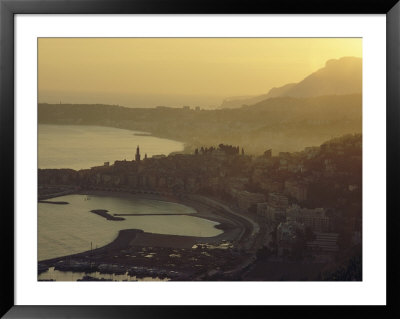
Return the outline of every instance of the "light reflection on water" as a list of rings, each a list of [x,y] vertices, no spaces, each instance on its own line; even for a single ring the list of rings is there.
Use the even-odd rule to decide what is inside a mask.
[[[67,201],[69,205],[59,205],[43,203],[38,203],[38,261],[63,256],[90,250],[91,244],[94,248],[101,247],[111,242],[117,237],[119,230],[126,229],[141,229],[146,232],[175,235],[205,237],[212,237],[220,234],[224,231],[214,228],[218,223],[197,217],[185,215],[172,216],[168,215],[164,216],[122,216],[126,219],[122,221],[110,221],[89,211],[95,209],[107,209],[111,215],[116,213],[133,214],[152,214],[185,213],[190,214],[195,213],[195,209],[176,203],[140,198],[134,196],[130,197],[115,196],[96,196],[90,195],[90,200],[85,200],[86,195],[68,195],[50,199],[54,201]]]
[[[51,280],[54,281],[76,281],[83,278],[85,276],[89,276],[98,279],[102,279],[114,281],[166,281],[171,280],[168,278],[162,278],[157,277],[153,278],[151,277],[147,277],[139,278],[135,276],[130,276],[126,273],[127,274],[108,274],[97,272],[88,273],[80,272],[63,271],[55,270],[54,267],[50,267],[48,271],[42,273],[38,276],[38,280],[47,281]]]
[[[150,136],[139,136],[135,135],[136,132],[127,130],[108,127],[72,125],[57,125],[39,124],[38,129],[38,139],[39,143],[38,152],[39,168],[59,168],[86,169],[95,166],[103,165],[104,162],[108,161],[112,163],[116,160],[132,160],[135,154],[137,145],[141,146],[142,157],[146,153],[149,158],[154,155],[163,154],[167,155],[176,151],[182,151],[184,147],[183,143],[171,140],[158,138]]]

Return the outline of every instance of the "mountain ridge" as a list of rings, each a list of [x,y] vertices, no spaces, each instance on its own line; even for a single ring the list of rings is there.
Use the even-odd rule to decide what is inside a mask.
[[[223,101],[220,108],[238,108],[244,105],[253,105],[269,98],[289,96],[294,97],[313,97],[331,95],[362,94],[362,58],[354,57],[343,57],[338,59],[333,59],[327,60],[324,67],[319,69],[307,76],[301,81],[297,83],[289,83],[285,85],[271,88],[268,93],[244,99],[236,99],[228,98]]]

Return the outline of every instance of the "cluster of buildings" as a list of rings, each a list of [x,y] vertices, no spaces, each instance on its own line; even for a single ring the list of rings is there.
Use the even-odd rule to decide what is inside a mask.
[[[301,152],[289,153],[281,153],[277,156],[272,156],[272,151],[268,150],[262,155],[257,157],[245,155],[243,149],[240,153],[238,147],[222,144],[216,148],[212,147],[201,151],[196,150],[195,154],[176,154],[167,156],[163,155],[142,158],[139,145],[133,160],[116,161],[111,165],[107,161],[104,165],[78,171],[70,170],[39,170],[39,185],[48,184],[72,184],[83,188],[92,189],[130,191],[128,192],[142,191],[153,193],[173,193],[182,196],[197,193],[221,198],[235,206],[244,214],[252,214],[262,223],[273,224],[277,231],[278,245],[280,241],[283,247],[300,233],[308,228],[316,234],[334,234],[335,230],[331,219],[327,214],[327,206],[309,208],[309,200],[314,194],[310,186],[329,181],[333,188],[340,188],[347,192],[356,192],[361,186],[361,178],[354,177],[352,171],[346,170],[341,163],[352,162],[361,167],[361,136],[351,136],[346,138],[331,141],[318,147],[310,147]],[[309,248],[336,251],[328,244],[338,239],[336,235],[319,235],[318,239],[307,243]]]
[[[276,230],[276,243],[278,255],[282,255],[290,253],[296,243],[300,240],[305,240],[302,244],[308,248],[308,250],[318,254],[322,253],[329,254],[337,252],[338,248],[337,244],[338,234],[331,232],[332,227],[330,217],[327,216],[325,208],[303,208],[296,204],[290,204],[288,197],[279,193],[269,193],[268,201],[257,204],[257,215],[261,221],[270,225]],[[314,240],[310,238],[304,238],[307,230],[319,238]]]

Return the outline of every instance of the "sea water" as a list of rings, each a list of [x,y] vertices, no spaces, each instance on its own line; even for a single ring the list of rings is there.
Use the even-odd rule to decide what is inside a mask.
[[[161,154],[167,155],[173,152],[182,151],[184,147],[183,143],[167,139],[159,138],[148,135],[135,135],[144,133],[107,127],[93,126],[67,125],[56,125],[38,124],[38,164],[39,168],[69,168],[77,170],[103,165],[106,162],[114,163],[117,160],[134,160],[137,145],[140,149],[141,157],[143,158],[146,153],[148,157]]]
[[[91,246],[94,248],[103,246],[113,241],[117,236],[120,230],[127,229],[140,229],[146,232],[162,234],[204,237],[214,237],[224,232],[214,227],[219,223],[190,215],[196,212],[193,208],[177,203],[158,200],[138,198],[137,196],[109,196],[79,195],[65,195],[50,200],[53,201],[64,201],[70,204],[60,204],[38,203],[38,261],[72,254],[90,250]],[[126,219],[122,221],[112,221],[91,212],[95,209],[103,209],[108,210],[108,214],[150,214],[145,216],[121,216]],[[166,215],[162,214],[187,214],[185,215]]]

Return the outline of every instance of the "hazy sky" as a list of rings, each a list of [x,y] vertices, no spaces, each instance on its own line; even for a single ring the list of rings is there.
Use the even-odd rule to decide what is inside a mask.
[[[38,43],[39,101],[53,103],[62,100],[67,103],[107,103],[137,106],[138,103],[161,105],[163,97],[177,95],[187,97],[178,101],[187,104],[196,103],[219,103],[223,97],[265,94],[270,88],[301,80],[312,72],[324,66],[326,60],[348,56],[362,57],[362,40],[349,38],[181,38],[41,38]]]

